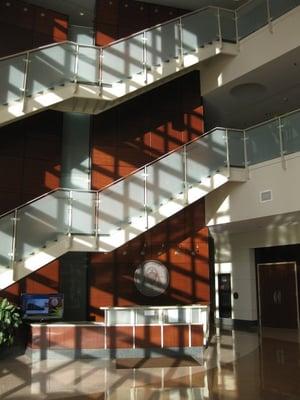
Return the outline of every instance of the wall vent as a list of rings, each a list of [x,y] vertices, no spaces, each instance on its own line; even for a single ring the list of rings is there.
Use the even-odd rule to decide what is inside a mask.
[[[260,202],[264,203],[265,202],[272,201],[272,191],[270,190],[267,190],[260,192],[259,199],[260,197]]]

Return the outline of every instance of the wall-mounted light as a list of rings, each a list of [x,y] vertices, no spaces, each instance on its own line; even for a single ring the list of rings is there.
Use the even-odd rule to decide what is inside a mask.
[[[79,12],[80,16],[84,16],[86,14],[82,11]]]

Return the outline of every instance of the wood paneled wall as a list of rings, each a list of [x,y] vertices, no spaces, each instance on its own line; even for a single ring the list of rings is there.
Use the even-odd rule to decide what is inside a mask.
[[[139,31],[174,18],[184,14],[187,12],[186,10],[131,0],[96,0],[95,21],[96,44],[101,46],[106,45],[117,39],[127,36]]]
[[[30,49],[51,43],[67,40],[68,22],[68,17],[63,14],[18,0],[0,0],[0,36],[6,40],[0,40],[0,57]]]
[[[62,121],[62,113],[51,111],[47,111],[3,127],[0,130],[1,139],[0,154],[0,214],[5,212],[55,188],[60,187],[61,153]]]
[[[92,319],[102,320],[103,316],[98,307],[109,306],[154,305],[165,305],[188,304],[203,302],[210,303],[210,276],[208,230],[205,226],[204,207],[204,201],[199,201],[155,227],[145,234],[135,239],[113,252],[105,254],[95,253],[91,254],[90,277],[90,315]],[[168,289],[162,294],[156,297],[146,297],[138,291],[134,282],[134,273],[137,267],[146,260],[158,260],[166,266],[169,272],[170,282]]]
[[[199,73],[196,71],[177,79],[97,116],[93,116],[91,140],[92,178],[92,188],[100,189],[117,179],[126,175],[149,162],[202,134],[204,129],[202,99],[200,93]]]

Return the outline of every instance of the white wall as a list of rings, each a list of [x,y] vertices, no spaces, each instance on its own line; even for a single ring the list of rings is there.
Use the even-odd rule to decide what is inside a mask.
[[[249,180],[245,183],[228,183],[206,196],[206,218],[215,242],[215,261],[216,283],[219,273],[232,273],[232,292],[238,292],[240,298],[236,300],[232,299],[234,319],[251,320],[257,320],[256,282],[254,254],[254,248],[300,243],[300,224],[297,219],[299,215],[300,205],[300,181],[299,177],[300,165],[300,154],[296,153],[287,157],[285,170],[279,158],[249,168]],[[274,200],[264,203],[259,202],[259,192],[271,188]]]
[[[253,219],[256,218],[278,215],[285,213],[296,212],[300,210],[300,180],[299,176],[300,166],[300,152],[286,156],[286,169],[284,169],[280,158],[279,158],[249,167],[249,180],[244,183],[229,182],[218,189],[208,194],[205,201],[206,209],[206,222],[208,226]],[[272,201],[262,203],[260,200],[260,191],[272,190]]]
[[[267,226],[264,228],[258,228],[247,232],[225,233],[216,233],[212,231],[215,243],[215,263],[216,281],[218,273],[232,273],[232,293],[237,291],[240,297],[236,300],[232,299],[233,311],[232,318],[243,320],[257,320],[256,282],[254,252],[254,248],[293,244],[300,243],[300,224],[295,225]],[[218,294],[216,289],[216,303],[218,300]],[[217,311],[216,317],[219,316]]]

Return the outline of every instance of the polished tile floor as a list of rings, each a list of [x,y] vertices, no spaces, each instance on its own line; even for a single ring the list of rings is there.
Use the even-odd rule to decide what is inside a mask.
[[[87,359],[78,361],[51,360],[32,363],[23,355],[0,360],[0,399],[92,399],[115,400],[179,400],[183,399],[212,400],[263,400],[300,399],[300,331],[264,329],[261,335],[256,332],[252,332],[218,330],[205,353],[205,365],[199,366],[195,360],[166,358],[153,360],[121,360],[114,362]]]

